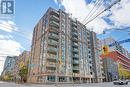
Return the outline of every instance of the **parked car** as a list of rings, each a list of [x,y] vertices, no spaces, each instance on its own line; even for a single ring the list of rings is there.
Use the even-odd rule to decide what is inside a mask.
[[[112,84],[117,85],[127,85],[128,84],[128,80],[117,80],[112,82],[114,83]]]

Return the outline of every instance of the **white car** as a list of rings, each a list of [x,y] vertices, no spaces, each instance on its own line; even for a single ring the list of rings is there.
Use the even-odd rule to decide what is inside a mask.
[[[116,85],[127,85],[128,83],[128,81],[126,80],[116,80],[118,81],[113,81],[113,84]]]

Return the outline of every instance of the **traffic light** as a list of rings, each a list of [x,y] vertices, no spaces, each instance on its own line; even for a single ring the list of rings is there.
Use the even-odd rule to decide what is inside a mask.
[[[104,55],[108,55],[109,52],[107,44],[106,46],[105,44],[102,48],[102,54]]]

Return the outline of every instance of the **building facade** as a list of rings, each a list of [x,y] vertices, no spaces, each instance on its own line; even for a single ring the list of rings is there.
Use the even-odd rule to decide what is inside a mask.
[[[103,64],[105,79],[105,81],[112,81],[116,79],[121,79],[122,77],[125,78],[129,78],[129,70],[130,66],[129,68],[130,64],[129,66],[130,61],[128,57],[128,50],[124,48],[116,41],[111,37],[107,38],[103,40],[102,40],[100,44],[101,44],[103,48],[104,45],[108,45],[109,47],[108,48],[109,53],[107,55],[103,55],[103,53],[101,57],[103,58]],[[113,46],[109,46],[111,44],[114,43],[114,44]]]
[[[30,55],[30,51],[25,51],[21,53],[18,57],[15,63],[13,70],[14,71],[13,74],[14,72],[14,77],[17,78],[19,77],[19,72],[20,68],[24,66],[29,67]]]
[[[55,10],[51,8],[49,8],[45,14],[40,20],[34,29],[33,36],[31,54],[30,66],[31,65],[29,72],[29,78],[28,82],[39,83],[58,82],[98,82],[97,78],[99,78],[99,73],[97,70],[96,64],[98,63],[98,59],[97,54],[95,54],[97,50],[95,49],[96,45],[96,34],[93,32],[88,30],[85,26],[75,19],[73,19],[66,13],[61,10]]]
[[[3,70],[2,75],[2,76],[9,75],[14,76],[14,72],[13,74],[14,70],[15,63],[18,58],[18,56],[7,56],[5,61]]]
[[[130,78],[130,59],[123,54],[118,51],[114,51],[112,52],[111,52],[108,54],[106,59],[107,59],[111,60],[115,62],[114,65],[115,63],[115,67],[116,65],[118,69],[115,70],[119,73],[115,75],[119,78],[117,79],[126,79]],[[103,56],[102,54],[102,58],[105,58],[107,56]],[[111,62],[110,64],[106,64],[108,65],[112,65]],[[112,67],[111,70],[113,69]]]

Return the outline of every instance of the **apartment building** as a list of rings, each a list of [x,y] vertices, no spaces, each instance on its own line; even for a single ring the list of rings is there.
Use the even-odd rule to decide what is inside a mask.
[[[14,70],[15,63],[18,58],[18,56],[7,56],[5,61],[3,70],[2,74],[3,78],[5,75],[10,75],[14,76],[14,72],[13,74]]]
[[[98,59],[97,54],[94,54],[98,51],[95,49],[96,45],[96,34],[92,31],[88,30],[84,25],[77,20],[72,18],[66,13],[61,10],[57,10],[50,8],[47,11],[37,24],[34,29],[33,36],[31,54],[30,64],[31,66],[29,70],[29,78],[28,82],[36,83],[61,82],[98,82],[97,78],[99,73],[97,70],[96,64],[98,63]]]
[[[130,67],[129,66],[130,62],[128,61],[130,61],[128,57],[128,50],[126,49],[122,46],[116,41],[111,37],[107,38],[103,40],[102,39],[100,44],[101,44],[103,48],[104,45],[108,45],[109,46],[108,51],[109,49],[109,53],[106,55],[101,55],[101,56],[103,59],[103,68],[105,77],[105,81],[112,81],[116,79],[119,79],[123,77],[124,78],[129,78],[129,75],[128,74],[130,73],[129,71]],[[113,44],[114,42],[114,45],[112,46],[109,44]],[[121,69],[120,67],[121,65]]]

